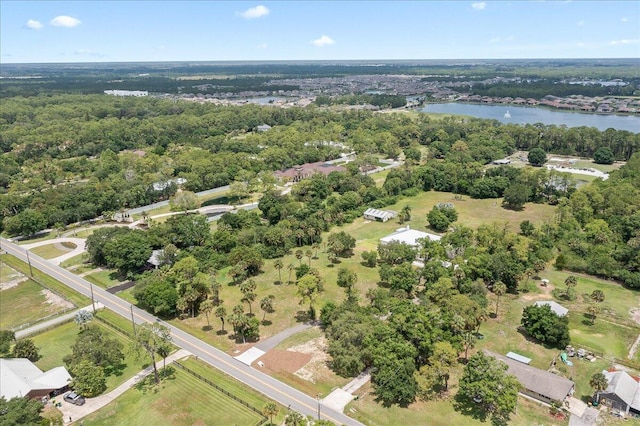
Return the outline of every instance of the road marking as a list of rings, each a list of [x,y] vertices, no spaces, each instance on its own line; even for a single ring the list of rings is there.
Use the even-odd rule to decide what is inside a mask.
[[[288,399],[292,400],[314,412],[316,411],[316,407],[301,401],[296,397],[289,395],[283,391],[259,378],[248,373],[242,370],[237,366],[221,358],[216,354],[210,351],[206,348],[201,348],[196,344],[190,342],[181,336],[175,335],[172,331],[172,337],[180,340],[189,345],[194,347],[210,356],[216,360],[232,369],[274,391]],[[55,266],[50,264],[45,260],[40,260],[39,256],[33,255],[31,258],[31,263],[42,272],[47,273],[43,270],[45,269],[63,276],[86,291],[90,291],[91,284],[87,285],[87,281],[60,267],[56,267],[62,271],[57,271]],[[122,304],[124,301],[117,296],[109,294],[103,289],[98,287],[97,293],[103,292],[106,294],[100,294],[105,299],[124,310],[130,309],[127,306]],[[199,341],[208,346],[212,346],[207,343],[169,323],[166,323],[177,330]],[[148,319],[134,311],[134,317],[136,317],[144,322],[149,322]],[[324,417],[338,424],[342,424],[342,422],[337,420],[330,415],[324,414]],[[301,392],[284,383],[277,381],[283,385],[312,399],[312,397]],[[247,386],[252,387],[248,384],[234,378]],[[14,252],[18,252],[14,247],[10,247]],[[115,314],[123,315],[112,310]],[[264,394],[260,390],[253,388],[257,391]],[[210,364],[213,368],[219,368],[211,364]],[[40,269],[35,265],[41,265]],[[225,370],[220,370],[228,374]],[[112,296],[115,300],[110,299]],[[135,310],[141,309],[136,307]],[[72,288],[73,291],[78,291]],[[62,282],[62,284],[68,285]]]

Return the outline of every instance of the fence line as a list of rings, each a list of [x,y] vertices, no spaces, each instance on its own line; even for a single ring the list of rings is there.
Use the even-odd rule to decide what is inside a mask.
[[[93,317],[100,321],[104,324],[127,336],[131,338],[133,338],[134,337],[132,332],[125,331],[125,330],[109,321],[97,315]]]
[[[262,412],[247,402],[237,397],[229,392],[223,388],[217,385],[210,380],[206,378],[185,366],[181,364],[177,361],[173,361],[173,364],[187,372],[202,381],[220,391],[251,410],[261,416],[261,420],[255,425],[257,426],[262,425],[267,419]]]
[[[63,325],[74,321],[74,317],[72,317],[62,321],[34,331],[33,333],[29,333],[28,335],[29,337],[44,333],[58,327]],[[26,334],[25,337],[27,336]]]
[[[614,358],[614,362],[636,370],[640,371],[640,363],[630,360],[626,359]]]
[[[56,312],[28,323],[22,324],[12,329],[12,331],[17,332],[26,328],[29,328],[36,325],[56,317],[64,315],[68,313],[77,309],[75,305],[70,308],[65,308],[64,310]],[[62,322],[63,324],[66,320]],[[62,323],[57,323],[60,324]]]

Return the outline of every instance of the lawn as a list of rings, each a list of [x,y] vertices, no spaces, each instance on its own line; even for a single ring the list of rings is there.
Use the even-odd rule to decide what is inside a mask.
[[[459,425],[491,425],[490,420],[484,423],[471,417],[464,415],[453,409],[453,400],[441,400],[425,402],[417,401],[405,409],[396,405],[385,407],[376,401],[370,383],[358,391],[359,398],[347,405],[344,412],[366,425],[379,426],[395,426],[418,425],[442,426]],[[555,419],[548,414],[548,408],[519,396],[516,414],[512,415],[509,424],[518,425],[567,425],[566,421]]]
[[[47,297],[42,293],[43,287],[34,281],[29,279],[20,283],[17,286],[1,291],[0,296],[0,329],[11,329],[21,325],[31,323],[43,318],[53,315],[64,310],[64,308],[47,302]],[[3,265],[2,273],[10,269]]]
[[[85,425],[110,425],[119,424],[153,426],[176,425],[240,425],[253,426],[257,424],[262,417],[248,408],[185,371],[176,368],[174,377],[165,379],[157,390],[145,392],[136,388],[131,389],[105,407],[87,417],[83,420]],[[227,383],[216,382],[227,390]],[[261,409],[263,404],[255,408]]]
[[[68,300],[77,306],[85,306],[90,303],[90,299],[74,291],[67,286],[52,278],[48,275],[33,267],[34,277],[36,281],[64,296]],[[29,265],[10,255],[6,254],[0,256],[0,260],[10,266],[14,269],[24,274],[29,275]]]
[[[94,268],[94,266],[86,262],[88,257],[87,253],[81,253],[66,260],[59,265],[66,269],[73,267],[74,273],[82,273],[77,271],[84,268],[85,272]]]
[[[87,275],[83,278],[102,288],[106,289],[119,284],[121,282],[118,275],[116,271],[110,270],[102,270]]]
[[[68,322],[58,327],[32,337],[34,342],[40,351],[41,358],[35,363],[39,368],[45,371],[58,366],[64,365],[63,358],[71,353],[71,348],[80,330],[78,325],[74,322]],[[123,362],[126,366],[116,375],[111,375],[107,377],[107,392],[111,391],[124,382],[149,365],[149,361],[145,356],[138,359],[130,350],[130,339],[112,328],[94,319],[91,324],[100,327],[107,337],[116,339],[123,344],[123,351],[125,358]]]
[[[45,259],[52,259],[63,255],[74,249],[76,246],[72,243],[66,243],[74,246],[65,249],[61,249],[56,246],[56,244],[49,244],[37,247],[30,249],[30,253],[31,252]]]

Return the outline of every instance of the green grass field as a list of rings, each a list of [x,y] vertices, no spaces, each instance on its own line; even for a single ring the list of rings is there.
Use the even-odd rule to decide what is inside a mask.
[[[104,270],[100,271],[94,272],[85,276],[84,279],[85,279],[100,287],[105,289],[119,284],[121,282],[116,272],[112,270]]]
[[[151,426],[156,425],[239,425],[254,426],[263,418],[243,405],[185,371],[176,368],[175,376],[163,381],[159,389],[147,392],[134,388],[129,390],[110,404],[84,419],[84,424],[90,426],[123,424]],[[236,394],[237,389],[228,389],[228,382],[215,382],[243,400],[247,393]],[[265,402],[261,401],[256,409],[261,409]]]
[[[47,297],[42,293],[43,287],[29,279],[12,288],[0,291],[0,329],[11,329],[21,325],[31,323],[48,316],[55,314],[64,310],[64,309],[53,304],[47,303]],[[3,266],[3,272],[9,268]]]
[[[48,275],[33,267],[34,277],[40,283],[62,295],[68,300],[78,306],[85,306],[90,303],[90,299],[74,291],[67,286],[52,278]],[[5,254],[0,256],[0,260],[16,270],[26,275],[29,275],[29,265],[10,255]]]
[[[45,259],[52,259],[63,255],[67,253],[73,249],[67,249],[63,250],[58,248],[55,244],[47,244],[47,245],[36,247],[30,250],[33,254],[40,256]]]
[[[63,358],[71,353],[71,348],[80,330],[78,325],[73,322],[69,322],[50,330],[32,337],[34,342],[40,351],[41,358],[35,364],[44,371],[59,366],[64,365]],[[150,360],[144,356],[139,359],[130,351],[130,344],[131,340],[127,337],[117,332],[112,328],[94,319],[91,324],[100,327],[105,334],[110,338],[116,338],[123,346],[123,352],[125,356],[123,363],[126,366],[116,375],[111,375],[107,377],[107,392],[112,390],[149,365]]]

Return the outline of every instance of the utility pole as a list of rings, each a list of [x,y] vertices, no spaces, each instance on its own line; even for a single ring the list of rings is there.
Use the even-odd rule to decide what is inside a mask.
[[[317,410],[317,417],[319,421],[321,417],[320,409],[321,405],[320,400],[320,394],[317,394],[317,405],[318,403]]]
[[[25,250],[29,267],[30,271],[30,276],[33,277],[33,273],[32,266],[30,260],[29,254],[29,250]]]
[[[132,323],[134,336],[136,335],[136,328],[134,319],[133,306],[134,305],[130,304],[130,308],[131,316]]]
[[[94,298],[93,288],[93,284],[90,282],[89,281],[90,285],[91,296],[93,311],[94,317],[96,313],[95,301]]]

